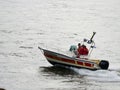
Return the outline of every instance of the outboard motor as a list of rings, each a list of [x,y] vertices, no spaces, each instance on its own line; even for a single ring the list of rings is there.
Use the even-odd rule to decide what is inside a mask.
[[[101,60],[99,64],[100,68],[106,70],[107,70],[109,66],[109,62],[105,60]]]

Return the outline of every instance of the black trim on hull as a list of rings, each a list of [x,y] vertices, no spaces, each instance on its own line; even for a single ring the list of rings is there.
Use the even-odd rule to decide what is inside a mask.
[[[61,66],[59,65],[65,66],[78,68],[82,68],[92,70],[98,70],[96,69],[92,69],[83,67],[70,65],[61,63],[56,62],[48,60],[48,62],[52,64],[53,65],[59,66],[57,65]]]

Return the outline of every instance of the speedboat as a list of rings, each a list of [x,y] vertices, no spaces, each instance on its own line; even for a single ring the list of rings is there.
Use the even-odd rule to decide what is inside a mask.
[[[72,67],[83,68],[93,70],[101,70],[99,69],[107,70],[109,66],[109,62],[107,60],[95,59],[86,58],[85,56],[85,58],[83,57],[78,58],[74,56],[75,57],[71,56],[70,56],[58,53],[50,50],[44,49],[40,47],[38,47],[42,52],[45,57],[48,61],[50,63],[53,65],[60,66],[60,65],[65,66]],[[92,40],[95,34],[95,32],[93,32],[93,34],[90,40],[88,40],[84,39],[84,42],[86,42],[93,45],[91,47],[93,49],[94,46],[93,46],[94,41]],[[76,49],[76,47],[72,45],[70,48],[70,52],[73,52],[73,54]],[[92,50],[89,50],[89,55],[91,54]]]

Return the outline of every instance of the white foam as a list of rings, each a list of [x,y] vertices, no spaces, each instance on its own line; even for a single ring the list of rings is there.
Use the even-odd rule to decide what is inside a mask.
[[[86,79],[98,81],[106,81],[104,82],[111,81],[109,82],[118,81],[119,82],[120,81],[120,77],[119,72],[115,71],[103,70],[92,71],[90,70],[84,69],[70,68],[79,74],[85,76]]]

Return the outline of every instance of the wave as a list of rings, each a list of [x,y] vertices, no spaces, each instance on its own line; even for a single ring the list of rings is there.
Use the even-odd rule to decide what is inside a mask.
[[[108,82],[120,82],[120,72],[113,70],[99,70],[93,71],[85,69],[81,69],[75,68],[72,67],[71,69],[78,73],[80,75],[86,76],[85,77],[86,79],[91,80],[97,81]]]

